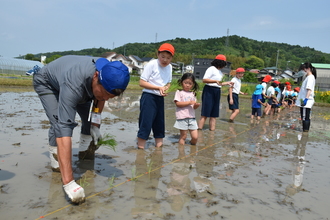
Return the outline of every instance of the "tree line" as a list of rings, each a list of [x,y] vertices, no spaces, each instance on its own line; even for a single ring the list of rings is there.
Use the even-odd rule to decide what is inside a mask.
[[[261,69],[267,67],[277,66],[278,68],[283,70],[287,68],[296,71],[300,64],[304,62],[321,63],[330,63],[330,54],[321,52],[309,47],[302,47],[298,45],[291,45],[283,43],[260,41],[234,35],[226,37],[192,40],[188,38],[177,38],[161,42],[153,43],[129,43],[113,49],[103,48],[90,48],[77,51],[61,51],[36,54],[29,54],[25,55],[25,59],[34,60],[39,60],[42,55],[47,56],[46,63],[51,62],[61,56],[68,55],[78,55],[101,56],[105,53],[110,51],[125,55],[135,55],[141,58],[146,57],[157,57],[157,50],[160,45],[165,42],[169,42],[176,48],[176,53],[172,62],[182,62],[186,65],[192,64],[194,58],[206,58],[213,59],[218,54],[223,54],[227,56],[227,60],[232,63],[232,69],[243,67],[249,69]]]

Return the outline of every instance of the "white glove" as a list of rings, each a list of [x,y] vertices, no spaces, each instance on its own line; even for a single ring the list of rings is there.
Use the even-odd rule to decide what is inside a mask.
[[[92,138],[93,136],[94,143],[97,147],[98,141],[102,139],[102,134],[101,136],[100,130],[97,126],[91,125],[90,131]]]
[[[72,180],[72,181],[65,185],[63,185],[63,187],[66,193],[73,203],[81,203],[85,201],[85,197],[84,190],[81,186],[76,183],[75,180]]]
[[[91,135],[80,134],[79,149],[79,151],[84,151],[88,150],[89,147],[93,138]]]

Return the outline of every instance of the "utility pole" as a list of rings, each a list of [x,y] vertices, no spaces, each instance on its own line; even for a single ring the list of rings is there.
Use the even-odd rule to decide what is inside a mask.
[[[276,63],[276,74],[277,76],[277,72],[278,60],[279,54],[279,50],[277,50],[277,54]]]
[[[228,51],[229,43],[229,29],[227,29],[227,36],[225,44],[226,48],[226,51]]]

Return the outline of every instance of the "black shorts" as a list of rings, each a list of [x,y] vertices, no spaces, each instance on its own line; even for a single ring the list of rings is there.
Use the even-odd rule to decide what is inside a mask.
[[[229,105],[229,108],[230,110],[239,109],[239,98],[238,94],[234,93],[232,93],[233,100],[233,104],[232,105],[229,103],[230,99],[230,95],[227,96],[227,100]]]

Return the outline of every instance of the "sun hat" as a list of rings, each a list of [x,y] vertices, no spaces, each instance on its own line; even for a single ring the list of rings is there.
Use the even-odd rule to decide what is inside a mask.
[[[253,94],[256,95],[260,95],[262,93],[263,87],[261,84],[258,84],[256,87],[256,88]]]
[[[163,44],[159,47],[158,52],[161,52],[166,51],[170,53],[171,53],[172,56],[174,56],[175,50],[175,48],[173,47],[174,46],[168,43],[165,43]]]
[[[111,62],[105,58],[100,58],[95,62],[96,70],[99,71],[99,80],[101,84],[106,90],[108,92],[112,94],[114,94],[111,92],[115,89],[121,89],[125,90],[127,86],[130,79],[130,74],[129,76],[128,68],[123,63],[119,61],[115,61]]]
[[[226,61],[226,57],[227,56],[220,54],[216,56],[215,59]]]
[[[272,77],[270,75],[266,75],[262,81],[263,82],[267,82],[267,83],[271,81]]]
[[[245,70],[244,68],[237,68],[236,71],[236,73],[241,72],[243,72],[244,74]]]

